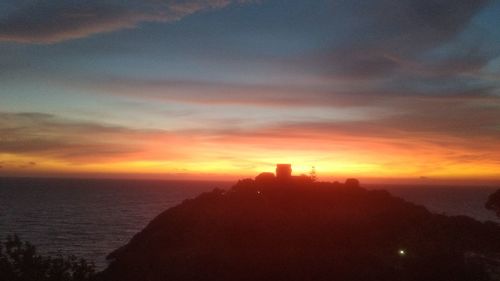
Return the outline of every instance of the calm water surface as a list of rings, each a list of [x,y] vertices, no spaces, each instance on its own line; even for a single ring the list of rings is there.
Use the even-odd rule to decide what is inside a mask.
[[[227,188],[231,183],[212,182],[109,180],[44,179],[15,179],[0,178],[0,235],[2,239],[8,234],[15,233],[36,245],[41,252],[51,254],[72,254],[92,260],[101,267],[105,264],[105,255],[124,244],[136,233],[145,227],[150,220],[166,209],[214,188]]]

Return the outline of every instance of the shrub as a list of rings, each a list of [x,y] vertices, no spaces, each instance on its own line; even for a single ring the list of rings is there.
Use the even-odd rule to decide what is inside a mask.
[[[4,241],[0,241],[0,281],[85,281],[92,280],[95,273],[95,268],[93,264],[88,262],[83,259],[79,259],[74,256],[65,257],[61,256],[51,257],[39,255],[35,247],[28,242],[23,242],[17,235],[12,236],[8,236]]]

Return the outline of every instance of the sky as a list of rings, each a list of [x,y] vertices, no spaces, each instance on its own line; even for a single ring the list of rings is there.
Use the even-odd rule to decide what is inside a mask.
[[[500,181],[500,8],[500,1],[474,0],[83,0],[0,0],[0,176],[53,176],[230,179],[255,175],[260,172],[273,170],[276,163],[293,163],[295,173],[308,173],[314,165],[320,179],[355,177],[423,182],[430,180],[463,180]]]

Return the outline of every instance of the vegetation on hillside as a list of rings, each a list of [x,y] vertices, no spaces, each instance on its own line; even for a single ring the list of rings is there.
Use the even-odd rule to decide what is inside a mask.
[[[92,280],[95,273],[95,269],[93,264],[73,256],[67,257],[60,256],[54,257],[45,256],[38,254],[36,248],[28,242],[24,242],[17,236],[7,236],[6,240],[0,241],[0,281],[88,281]]]
[[[492,222],[482,223],[464,216],[450,217],[431,213],[423,207],[405,201],[381,190],[367,190],[359,186],[359,181],[352,179],[344,184],[306,181],[299,177],[283,182],[262,174],[255,180],[249,179],[240,181],[227,191],[217,189],[187,201],[162,213],[126,245],[110,255],[111,264],[101,276],[109,281],[215,280],[219,281],[230,280],[248,281],[263,280],[324,280],[443,281],[495,280],[499,279],[496,255],[500,252],[500,226]]]

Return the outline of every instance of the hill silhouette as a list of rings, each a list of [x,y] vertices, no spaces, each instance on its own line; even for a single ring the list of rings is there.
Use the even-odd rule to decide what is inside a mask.
[[[352,179],[345,184],[314,182],[303,177],[280,182],[269,175],[263,175],[254,180],[248,179],[239,181],[228,191],[216,189],[165,211],[154,219],[126,245],[110,254],[110,266],[100,275],[103,280],[117,281],[138,280],[241,280],[415,280],[499,280],[495,257],[500,251],[500,226],[492,222],[482,223],[464,216],[449,217],[431,213],[423,207],[405,201],[382,190],[367,190],[359,186],[359,181]]]

